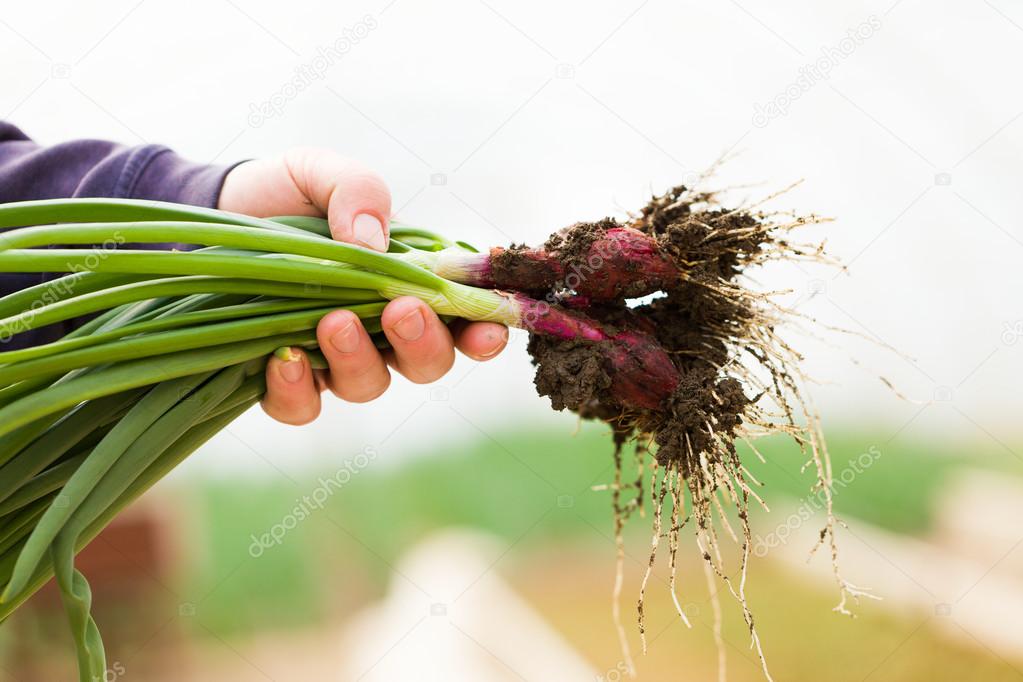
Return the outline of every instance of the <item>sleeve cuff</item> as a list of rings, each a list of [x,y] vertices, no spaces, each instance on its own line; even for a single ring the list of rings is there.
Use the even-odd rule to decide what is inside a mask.
[[[129,198],[163,201],[216,208],[224,179],[229,171],[242,162],[229,165],[216,165],[198,164],[185,160],[168,148],[156,145],[145,145],[134,149],[125,163],[116,195]]]

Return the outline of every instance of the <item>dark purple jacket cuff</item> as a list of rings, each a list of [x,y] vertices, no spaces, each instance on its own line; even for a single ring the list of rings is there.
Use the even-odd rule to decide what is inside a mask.
[[[47,147],[40,146],[11,124],[0,121],[0,203],[30,200],[79,197],[108,198],[130,198],[165,201],[216,208],[224,178],[233,166],[198,164],[187,161],[166,147],[155,145],[131,147],[100,140],[75,140]],[[22,333],[5,343],[0,338],[0,349],[5,350],[53,341],[74,328],[81,320]],[[49,280],[60,275],[0,273],[0,296]],[[130,248],[169,248],[176,245],[130,245]]]
[[[196,164],[182,158],[166,147],[155,145],[129,147],[101,140],[74,140],[45,148],[32,141],[20,130],[11,124],[0,121],[0,203],[38,199],[78,197],[129,198],[156,200],[210,207],[216,207],[224,177],[233,166]]]

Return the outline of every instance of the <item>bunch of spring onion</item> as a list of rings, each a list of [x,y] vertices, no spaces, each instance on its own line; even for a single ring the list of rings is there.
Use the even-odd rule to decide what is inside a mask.
[[[624,403],[654,404],[678,382],[668,359],[640,335],[609,331],[586,315],[521,294],[498,291],[489,266],[492,257],[424,230],[393,223],[388,254],[333,241],[324,220],[293,217],[263,219],[174,204],[126,200],[73,199],[0,204],[0,272],[63,273],[55,278],[0,299],[0,341],[53,323],[88,320],[52,343],[0,352],[0,619],[5,619],[48,580],[55,576],[73,632],[82,680],[104,679],[106,656],[91,609],[88,581],[74,568],[74,556],[127,506],[211,437],[263,397],[264,371],[268,355],[295,347],[306,348],[314,366],[326,366],[316,349],[315,326],[327,312],[343,307],[358,315],[379,344],[386,344],[378,321],[387,300],[406,295],[418,296],[443,317],[499,322],[551,337],[606,343],[614,384]],[[172,242],[194,245],[187,251],[133,250],[130,245]]]

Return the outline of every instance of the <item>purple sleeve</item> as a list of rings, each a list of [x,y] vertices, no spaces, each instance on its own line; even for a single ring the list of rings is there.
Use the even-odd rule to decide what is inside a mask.
[[[0,121],[0,203],[29,200],[80,197],[131,198],[174,202],[215,208],[224,178],[231,167],[190,163],[165,147],[157,145],[130,147],[99,140],[77,140],[46,147],[40,146],[11,124]],[[82,321],[78,320],[20,334],[10,339],[0,338],[0,349],[5,350],[48,342],[60,337]],[[43,274],[0,273],[0,297],[49,280],[59,275]],[[171,245],[136,246],[132,248],[167,248]]]

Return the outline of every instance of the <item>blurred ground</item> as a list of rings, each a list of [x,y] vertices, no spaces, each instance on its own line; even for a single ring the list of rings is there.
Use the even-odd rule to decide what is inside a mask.
[[[416,648],[437,653],[460,639],[471,650],[494,651],[484,639],[512,626],[511,608],[488,608],[496,589],[504,600],[522,601],[539,621],[537,642],[558,642],[604,680],[620,679],[623,663],[609,611],[614,562],[607,494],[589,488],[610,478],[608,443],[602,429],[587,426],[574,438],[568,432],[502,433],[495,438],[457,444],[395,470],[369,464],[320,494],[333,471],[276,481],[180,480],[155,495],[161,509],[172,508],[190,542],[169,577],[152,580],[146,595],[121,604],[104,595],[95,608],[106,633],[115,678],[213,680],[402,679],[375,676],[389,665],[414,659]],[[770,548],[752,561],[748,591],[776,680],[1011,680],[1023,677],[1019,612],[1005,612],[994,630],[977,627],[976,612],[998,608],[1023,589],[1023,555],[1012,511],[1023,467],[995,451],[898,439],[879,445],[865,431],[832,438],[839,511],[850,527],[840,532],[846,578],[873,587],[885,600],[859,603],[855,621],[830,612],[837,598],[825,555],[803,563],[819,522],[795,448],[779,439],[763,444],[768,465],[748,459],[775,511],[754,516],[757,537]],[[688,631],[674,613],[661,568],[651,584],[648,599],[649,654],[636,657],[641,680],[715,679],[712,612],[695,546],[687,540],[681,551],[679,598],[695,627]],[[46,652],[46,667],[54,676],[71,663],[64,624],[41,608],[14,616],[7,651]],[[449,527],[472,529],[493,538],[478,571],[457,558],[426,571],[409,553]],[[761,680],[736,602],[725,596],[722,600],[730,680]],[[649,544],[647,520],[635,519],[629,530],[623,611],[633,651],[639,650],[633,607]],[[537,679],[509,654],[495,656],[511,679]],[[440,621],[458,626],[448,639],[435,631]],[[299,519],[304,498],[323,500]],[[444,596],[459,579],[466,584],[456,597]],[[387,617],[366,618],[384,602]],[[437,574],[448,578],[443,588],[432,586]],[[16,675],[16,664],[8,655],[4,667]]]

